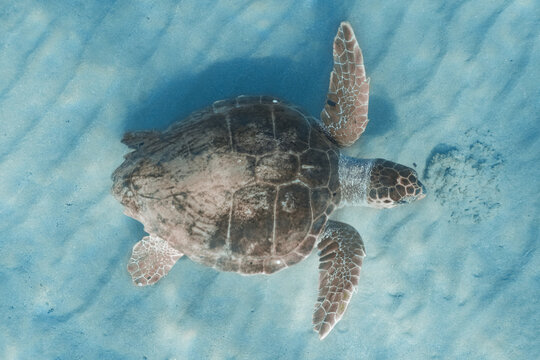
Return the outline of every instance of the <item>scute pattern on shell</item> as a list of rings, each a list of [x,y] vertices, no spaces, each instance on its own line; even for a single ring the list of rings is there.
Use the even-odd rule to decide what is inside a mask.
[[[126,213],[144,224],[146,231],[156,234],[193,260],[220,270],[247,273],[271,273],[296,263],[309,255],[330,214],[339,203],[340,197],[338,177],[338,147],[327,136],[317,120],[306,115],[299,109],[270,96],[243,96],[215,102],[212,106],[192,114],[186,119],[172,125],[163,133],[149,132],[148,138],[134,134],[131,138],[137,138],[135,149],[113,175],[114,184],[113,193],[126,207]]]

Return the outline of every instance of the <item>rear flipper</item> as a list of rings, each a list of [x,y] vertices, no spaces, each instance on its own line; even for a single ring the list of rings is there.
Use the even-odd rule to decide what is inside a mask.
[[[142,286],[151,285],[167,274],[172,267],[183,254],[169,245],[167,241],[155,235],[150,235],[145,237],[134,246],[132,252],[131,257],[128,263],[127,269],[130,274],[135,285]]]
[[[342,317],[347,307],[353,292],[357,288],[360,271],[365,253],[363,242],[357,231],[350,225],[334,221],[329,221],[318,245],[320,259],[319,294],[313,316],[314,330],[318,332],[320,339],[324,339]]]

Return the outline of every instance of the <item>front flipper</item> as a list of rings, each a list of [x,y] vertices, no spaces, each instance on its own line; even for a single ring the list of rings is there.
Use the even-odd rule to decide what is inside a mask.
[[[131,257],[128,263],[127,269],[130,274],[135,285],[142,286],[151,285],[167,274],[172,267],[183,254],[169,245],[167,241],[155,235],[150,235],[145,237],[134,246],[132,252]]]
[[[331,75],[326,104],[321,114],[321,119],[325,125],[331,137],[341,146],[349,146],[357,140],[366,128],[368,120],[369,81],[366,77],[362,53],[350,24],[344,21],[341,23],[334,41],[333,51],[334,65]]]
[[[329,221],[318,245],[320,259],[319,294],[313,316],[314,330],[318,332],[321,340],[325,338],[335,325],[342,317],[347,307],[353,292],[357,288],[360,271],[365,253],[364,245],[359,233],[351,226],[337,221]]]

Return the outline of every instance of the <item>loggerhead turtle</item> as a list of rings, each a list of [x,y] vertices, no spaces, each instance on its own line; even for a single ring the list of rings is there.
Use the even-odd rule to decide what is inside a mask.
[[[325,106],[321,114],[322,123],[296,107],[272,96],[245,96],[219,101],[162,131],[126,132],[122,141],[134,150],[126,155],[123,163],[112,175],[114,196],[123,204],[127,215],[143,223],[148,234],[134,246],[127,268],[135,284],[142,286],[153,284],[166,275],[179,258],[186,254],[192,260],[219,270],[250,274],[270,274],[297,263],[307,257],[317,244],[320,258],[319,293],[313,316],[314,329],[322,340],[341,318],[357,286],[360,270],[365,253],[362,238],[352,226],[328,218],[335,209],[344,206],[368,206],[378,208],[388,208],[425,197],[425,191],[414,169],[382,159],[357,159],[340,154],[340,148],[353,144],[363,132],[367,124],[369,81],[366,77],[362,54],[350,24],[344,21],[340,26],[333,45],[334,64]]]

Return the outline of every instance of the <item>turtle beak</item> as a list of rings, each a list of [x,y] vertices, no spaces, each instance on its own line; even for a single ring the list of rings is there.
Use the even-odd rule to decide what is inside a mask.
[[[417,183],[418,187],[420,190],[421,191],[417,194],[410,195],[403,198],[399,201],[398,200],[398,204],[406,204],[411,203],[415,201],[423,199],[426,196],[427,192],[425,187],[419,180]]]
[[[420,200],[424,198],[427,194],[427,190],[425,186],[419,181],[418,182],[419,187],[420,185],[421,190],[420,194],[417,196],[417,200]]]

